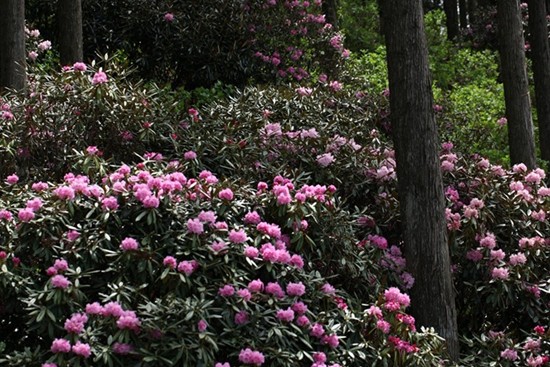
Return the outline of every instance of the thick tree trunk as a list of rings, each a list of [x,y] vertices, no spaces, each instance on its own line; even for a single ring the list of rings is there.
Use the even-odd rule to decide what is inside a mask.
[[[324,0],[322,4],[323,11],[326,17],[326,21],[334,26],[333,27],[333,28],[338,29],[338,0]]]
[[[397,165],[398,189],[407,263],[407,268],[415,278],[415,284],[411,290],[412,312],[420,326],[432,326],[446,339],[450,355],[456,359],[458,355],[458,343],[456,313],[444,210],[444,197],[439,155],[439,140],[433,108],[433,99],[428,64],[428,54],[423,21],[421,0],[383,0],[386,28],[385,26],[390,94],[391,118]]]
[[[25,61],[25,39],[24,16],[24,10],[25,4],[24,0],[0,0],[0,9],[2,9],[2,13],[0,17],[0,91],[5,88],[19,90],[23,90],[26,84]]]
[[[464,28],[463,29],[467,28],[468,24],[467,4],[467,0],[459,0],[459,10],[460,24],[460,28]]]
[[[83,41],[82,18],[82,11],[81,0],[58,0],[57,13],[57,33],[59,45],[60,61],[62,65],[71,65],[78,61],[83,61]]]
[[[546,17],[547,11],[546,2],[538,0],[527,0],[528,5],[529,17],[528,23],[531,36],[530,41],[532,56],[535,90],[535,98],[537,111],[539,130],[539,143],[541,151],[541,158],[550,162],[550,49],[548,39],[548,33]]]
[[[444,11],[446,15],[447,36],[449,40],[454,40],[458,37],[459,33],[459,25],[458,8],[458,4],[457,0],[444,0]]]
[[[497,1],[497,17],[501,64],[504,89],[509,140],[510,158],[512,164],[523,163],[530,169],[536,167],[535,149],[529,92],[524,47],[524,40],[521,16],[518,0]]]

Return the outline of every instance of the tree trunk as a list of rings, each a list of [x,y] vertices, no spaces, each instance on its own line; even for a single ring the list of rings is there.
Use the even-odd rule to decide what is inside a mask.
[[[326,17],[326,21],[332,25],[334,29],[338,29],[338,0],[324,0],[322,4],[322,8],[324,13]]]
[[[467,28],[468,24],[467,4],[467,0],[459,0],[459,6],[460,24],[460,28],[464,29]]]
[[[454,40],[458,37],[459,33],[458,5],[457,0],[444,0],[444,10],[446,17],[447,36],[449,40]]]
[[[57,33],[59,45],[60,59],[61,65],[71,65],[78,61],[83,61],[83,41],[82,18],[82,11],[81,0],[58,0],[57,13]]]
[[[518,0],[497,1],[497,20],[502,74],[504,89],[509,142],[511,164],[523,163],[532,170],[536,166],[535,149],[529,92],[524,47],[524,40],[521,16]]]
[[[529,17],[528,23],[531,36],[530,41],[532,53],[532,57],[535,91],[535,99],[537,111],[539,130],[539,143],[541,151],[541,158],[550,163],[550,49],[548,41],[548,33],[546,17],[547,10],[545,1],[535,0],[527,0],[528,5]]]
[[[477,20],[478,2],[477,0],[468,0],[468,11],[469,21],[470,25],[474,24]]]
[[[433,99],[428,64],[428,53],[424,29],[421,0],[384,0],[385,28],[390,96],[391,120],[397,165],[398,187],[407,268],[415,278],[415,284],[411,290],[412,312],[420,326],[433,326],[446,340],[452,358],[458,358],[458,343],[456,313],[446,226],[444,197],[439,155],[439,140],[433,108]]]
[[[25,51],[24,9],[25,5],[24,0],[0,0],[0,7],[2,11],[0,18],[0,92],[5,88],[19,90],[23,90],[26,84],[25,61],[26,56]]]

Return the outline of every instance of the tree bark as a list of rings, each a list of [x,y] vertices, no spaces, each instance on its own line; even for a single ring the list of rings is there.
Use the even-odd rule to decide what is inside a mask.
[[[478,1],[476,0],[468,0],[468,11],[469,21],[470,25],[473,24],[477,21]]]
[[[546,17],[547,11],[546,2],[538,0],[527,0],[529,16],[528,24],[530,33],[530,42],[532,54],[532,59],[535,90],[535,99],[537,111],[539,131],[539,143],[541,151],[541,158],[550,163],[550,49],[548,39],[548,33]]]
[[[510,159],[512,164],[524,163],[528,168],[532,169],[536,167],[535,149],[532,119],[524,47],[525,43],[524,39],[520,9],[518,0],[497,1],[497,20],[502,74],[504,89],[509,141]]]
[[[459,0],[459,8],[460,24],[460,28],[464,29],[467,28],[468,24],[467,4],[467,0]]]
[[[424,29],[421,0],[384,0],[385,29],[390,96],[391,119],[397,166],[398,188],[407,268],[417,280],[411,290],[412,312],[419,325],[434,327],[446,340],[450,354],[454,359],[458,358],[457,320],[446,227],[444,197],[439,155],[439,138],[433,108],[433,99],[428,64],[428,53]]]
[[[324,0],[322,4],[322,8],[324,13],[326,17],[326,21],[332,25],[334,29],[338,29],[338,0]]]
[[[61,65],[71,65],[78,61],[83,61],[83,41],[82,18],[82,9],[81,0],[58,0],[56,19],[57,21],[57,33],[59,45],[60,59]]]
[[[443,7],[444,5],[444,10],[446,17],[447,36],[450,41],[455,40],[459,35],[459,25],[458,8],[458,4],[457,0],[444,0]]]
[[[26,83],[25,60],[26,56],[25,47],[24,9],[25,5],[24,0],[0,0],[0,9],[2,9],[2,14],[0,17],[0,92],[5,88],[17,90],[24,90]]]

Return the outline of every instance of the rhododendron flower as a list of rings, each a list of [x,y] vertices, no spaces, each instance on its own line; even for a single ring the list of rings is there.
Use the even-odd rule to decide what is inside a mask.
[[[491,272],[491,275],[493,279],[506,280],[509,278],[509,272],[507,268],[501,267],[499,268],[493,268]]]
[[[227,297],[232,296],[235,292],[235,288],[231,285],[227,284],[220,288],[219,287],[218,294],[223,297]]]
[[[172,13],[168,12],[164,14],[164,17],[163,17],[166,22],[173,22],[175,17],[174,16]]]
[[[525,254],[521,253],[518,253],[510,255],[509,261],[510,265],[514,266],[519,265],[525,264],[527,261]]]
[[[66,271],[68,268],[68,264],[66,260],[64,259],[56,259],[53,266],[56,270],[61,271]]]
[[[14,185],[15,184],[19,181],[19,177],[15,174],[11,174],[13,175],[9,175],[6,179],[6,183],[10,185]]]
[[[245,364],[250,364],[258,366],[263,364],[265,362],[265,358],[263,354],[262,353],[258,351],[254,351],[249,348],[248,348],[241,350],[239,354],[239,361]]]
[[[95,303],[88,304],[86,305],[85,310],[86,313],[92,315],[99,315],[103,314],[104,310],[103,306],[102,306],[97,302],[93,302]]]
[[[86,314],[82,314],[76,313],[78,314],[73,314],[70,318],[65,321],[64,328],[68,333],[71,333],[78,334],[82,332],[84,328],[85,324],[88,320],[88,318]]]
[[[92,79],[92,84],[94,85],[103,84],[107,82],[108,80],[107,76],[103,71],[99,71],[95,73]]]
[[[130,237],[127,237],[121,242],[120,247],[123,251],[128,251],[137,250],[139,245],[139,243],[134,239]]]
[[[87,70],[87,67],[85,63],[81,62],[75,62],[73,65],[73,70],[76,71],[82,72]]]
[[[141,322],[134,312],[132,311],[123,311],[122,315],[119,318],[116,323],[118,328],[122,330],[126,329],[138,332],[141,325]]]
[[[219,198],[223,200],[227,200],[229,201],[233,200],[234,196],[233,192],[230,188],[226,188],[226,189],[221,190],[218,195]]]
[[[197,324],[197,328],[199,332],[203,332],[207,329],[208,325],[205,320],[202,320],[201,318]]]
[[[321,291],[326,294],[335,294],[336,290],[335,289],[331,284],[327,283],[326,283],[321,287]]]
[[[66,289],[71,284],[70,282],[65,276],[61,275],[54,275],[50,280],[52,287],[57,288]]]
[[[198,267],[198,263],[194,260],[189,261],[185,260],[179,263],[177,267],[178,271],[185,273],[188,276],[192,274]]]
[[[236,231],[237,230],[231,230],[229,233],[229,242],[237,244],[245,242],[247,240],[247,236],[244,230],[240,230]]]
[[[318,156],[317,157],[317,163],[322,167],[326,167],[333,163],[335,160],[335,159],[331,153],[325,153]]]
[[[266,293],[271,294],[278,298],[282,298],[285,296],[285,292],[279,284],[275,282],[271,282],[266,285],[265,290]]]
[[[175,269],[177,265],[177,261],[174,257],[170,256],[166,256],[163,260],[163,265],[172,269]]]
[[[251,212],[249,212],[245,215],[244,220],[245,223],[250,224],[257,224],[261,222],[261,218],[259,214],[255,211]]]
[[[51,41],[47,40],[45,40],[37,45],[38,49],[43,52],[50,49],[51,47]]]
[[[30,222],[31,220],[35,218],[35,214],[33,210],[29,208],[27,208],[19,210],[18,215],[19,220],[20,220],[23,222]]]
[[[0,219],[6,220],[7,221],[11,221],[13,218],[12,213],[7,210],[3,209],[1,210],[0,211]]]
[[[321,343],[327,345],[332,348],[336,348],[339,344],[339,340],[337,335],[336,334],[332,334],[330,335],[324,335],[321,340]]]
[[[282,309],[277,311],[276,316],[279,320],[286,322],[290,322],[293,320],[294,320],[295,315],[294,311],[290,308],[288,308],[285,310]]]
[[[53,363],[44,363],[40,366],[43,367],[58,367],[57,364]]]
[[[200,234],[204,232],[204,226],[200,219],[196,218],[194,219],[189,219],[187,222],[187,228],[190,234],[191,233],[196,234]]]
[[[125,343],[114,342],[112,349],[115,354],[124,355],[126,355],[132,352],[133,348],[132,345]]]
[[[310,330],[310,335],[315,336],[313,337],[321,338],[324,334],[325,332],[324,327],[323,325],[319,323],[314,323],[316,324],[313,324]]]
[[[254,280],[250,281],[247,287],[250,292],[254,293],[258,292],[262,292],[264,288],[264,285],[262,281],[258,279],[256,280]]]
[[[301,282],[297,283],[289,283],[286,288],[286,291],[289,296],[297,296],[297,297],[301,296],[306,293],[305,292],[305,285]]]
[[[240,325],[246,324],[249,320],[249,316],[247,312],[243,310],[240,311],[236,313],[234,318],[235,324]]]
[[[87,358],[91,355],[91,350],[90,345],[86,343],[82,343],[78,340],[72,347],[72,352],[77,355]]]
[[[113,196],[109,196],[102,199],[102,206],[103,210],[107,211],[110,210],[117,210],[119,206],[118,203],[117,198]]]
[[[111,301],[113,302],[109,302],[103,306],[103,315],[107,317],[110,316],[119,317],[123,315],[124,311],[119,303],[117,302]]]
[[[240,289],[237,291],[237,295],[243,299],[245,301],[250,301],[252,297],[251,292],[247,289]]]
[[[217,363],[216,363],[214,367],[231,367],[229,363],[228,362],[224,363],[219,362]]]
[[[71,348],[70,342],[68,340],[61,338],[56,338],[52,343],[52,344],[50,349],[52,353],[66,353],[70,352]]]
[[[304,315],[300,315],[296,320],[296,324],[301,327],[304,327],[309,325],[310,323],[310,321],[308,317]]]
[[[536,326],[535,326],[533,330],[538,334],[541,335],[545,334],[545,330],[544,326],[538,325]]]

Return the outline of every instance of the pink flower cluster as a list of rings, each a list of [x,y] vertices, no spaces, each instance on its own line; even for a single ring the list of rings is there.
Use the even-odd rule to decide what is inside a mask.
[[[91,354],[91,348],[89,344],[78,341],[73,345],[66,339],[58,338],[53,341],[50,349],[52,353],[68,353],[72,351],[75,355],[80,356],[85,358],[89,358]]]

